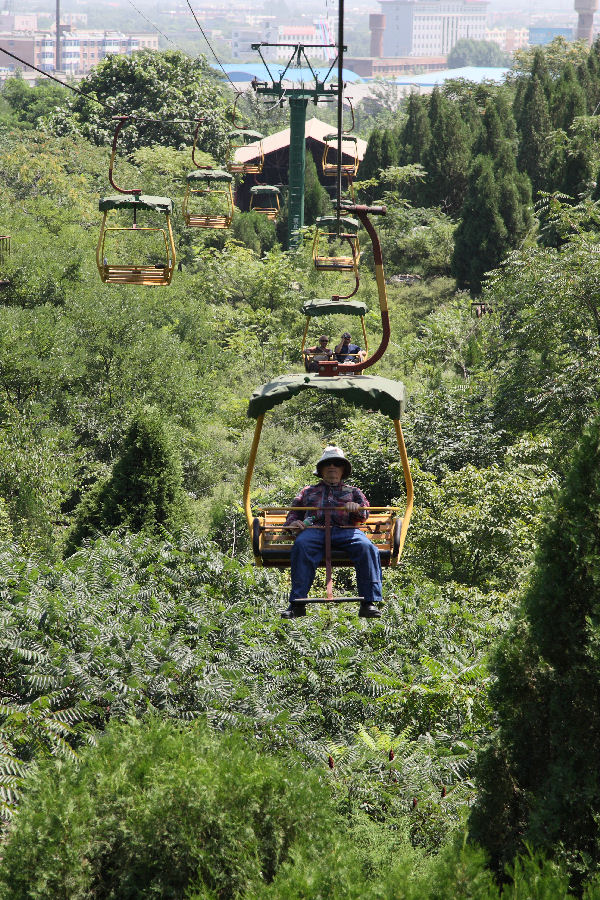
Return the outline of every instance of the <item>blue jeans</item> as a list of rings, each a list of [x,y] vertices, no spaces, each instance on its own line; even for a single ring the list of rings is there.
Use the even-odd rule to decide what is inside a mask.
[[[382,601],[382,576],[379,552],[375,546],[360,529],[331,526],[331,548],[345,551],[355,566],[358,592],[364,599],[364,604]],[[291,569],[292,587],[290,595],[290,601],[307,597],[315,576],[317,565],[323,560],[325,551],[325,529],[309,527],[299,533],[295,540],[291,554]]]

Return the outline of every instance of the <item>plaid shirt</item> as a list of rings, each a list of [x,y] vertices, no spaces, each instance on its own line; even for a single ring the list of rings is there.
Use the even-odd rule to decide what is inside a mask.
[[[365,496],[358,488],[347,485],[342,482],[336,486],[329,486],[322,480],[317,484],[304,487],[296,496],[292,502],[291,507],[303,507],[307,506],[320,507],[341,507],[350,501],[366,507],[370,504]],[[331,512],[331,524],[341,526],[356,525],[366,520],[369,512],[362,510],[351,514],[344,510],[339,509]],[[304,510],[295,511],[291,509],[286,519],[285,525],[314,516],[316,525],[323,525],[325,521],[324,511]]]

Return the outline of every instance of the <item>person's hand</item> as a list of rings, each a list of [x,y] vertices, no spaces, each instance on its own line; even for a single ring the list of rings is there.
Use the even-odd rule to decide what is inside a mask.
[[[305,528],[304,523],[300,520],[295,520],[288,526],[288,530],[292,532],[293,534],[297,534]]]
[[[351,513],[355,513],[359,512],[361,508],[359,503],[354,502],[350,501],[345,504],[345,508],[347,512]]]

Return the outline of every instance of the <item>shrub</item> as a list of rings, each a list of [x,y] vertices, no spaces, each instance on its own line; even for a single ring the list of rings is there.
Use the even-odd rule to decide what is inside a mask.
[[[0,871],[0,897],[12,900],[57,897],[81,900],[108,898],[181,898],[195,891],[199,896],[229,899],[251,894],[258,885],[270,882],[283,862],[310,841],[323,849],[328,832],[337,821],[328,789],[294,762],[258,754],[239,733],[215,737],[200,723],[184,727],[152,720],[111,726],[96,746],[85,753],[80,765],[55,761],[42,766],[30,780],[29,789],[7,841]]]
[[[80,505],[74,526],[66,546],[66,553],[74,552],[85,538],[101,533],[105,534],[124,525],[133,531],[152,530],[158,526],[176,534],[187,521],[188,503],[182,485],[183,476],[180,458],[173,446],[165,424],[160,420],[158,411],[150,407],[144,407],[134,417],[126,434],[120,456],[117,460],[109,477],[97,483]]]

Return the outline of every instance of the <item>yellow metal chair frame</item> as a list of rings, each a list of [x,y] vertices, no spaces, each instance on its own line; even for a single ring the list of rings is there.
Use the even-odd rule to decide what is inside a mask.
[[[255,561],[258,566],[289,568],[293,538],[286,531],[285,520],[292,507],[263,507],[253,514],[250,496],[252,478],[264,421],[264,412],[256,415],[256,425],[245,476],[243,499],[244,509],[252,543]],[[399,418],[393,417],[393,421],[406,487],[406,501],[404,509],[392,505],[383,507],[370,507],[368,520],[359,526],[378,548],[382,567],[396,566],[402,553],[412,513],[414,501],[414,490],[406,448]],[[309,387],[322,387],[325,391],[334,389],[324,385],[325,380],[319,376],[282,376],[285,380],[297,379],[296,385],[291,390],[290,395]],[[353,562],[341,552],[332,551],[332,566],[354,566]],[[262,392],[271,392],[278,379],[263,387]],[[370,381],[390,385],[395,384],[376,377]],[[367,391],[368,376],[363,376],[363,385]],[[251,402],[248,415],[253,415]],[[306,511],[315,509],[306,507]]]
[[[225,229],[230,227],[235,210],[231,181],[223,188],[209,187],[207,178],[207,186],[202,188],[193,188],[190,181],[191,177],[202,178],[201,170],[189,174],[182,209],[185,224],[189,227],[196,227],[216,229]],[[221,196],[225,198],[227,211],[223,213],[196,213],[190,211],[190,201],[195,196],[209,196],[214,197]],[[207,169],[206,171],[213,176],[217,170]],[[230,177],[228,173],[223,173]]]
[[[117,123],[113,140],[109,168],[109,182],[119,195],[103,198],[99,202],[99,209],[104,213],[96,250],[96,262],[101,279],[104,283],[119,284],[131,284],[149,286],[163,286],[171,283],[176,261],[176,253],[171,224],[172,201],[168,198],[143,195],[141,189],[125,189],[117,185],[114,179],[114,169],[118,136],[124,125],[134,117],[128,116],[115,116]],[[137,264],[108,264],[105,254],[107,233],[132,232],[137,234],[160,233],[163,239],[165,254],[165,262],[161,265]],[[164,214],[166,221],[164,228],[156,226],[138,226],[137,221],[137,210],[147,210]],[[108,213],[119,208],[133,210],[133,222],[131,226],[107,225]]]
[[[264,157],[263,136],[257,132],[249,131],[245,129],[239,129],[239,132],[230,132],[230,145],[231,161],[227,166],[228,171],[233,174],[261,174],[264,166]],[[258,143],[258,158],[256,161],[250,160],[243,162],[235,162],[235,152],[246,147],[252,143]]]
[[[250,205],[249,209],[264,215],[272,221],[276,220],[281,210],[280,195],[279,189],[274,186],[262,185],[258,185],[250,188]],[[255,198],[258,196],[274,196],[274,205],[268,206],[259,206],[255,205]]]
[[[0,235],[0,264],[4,263],[7,257],[10,256],[11,248],[11,235]]]
[[[171,224],[170,215],[166,214],[166,229],[154,226],[111,226],[107,224],[108,210],[104,214],[96,252],[96,262],[101,279],[104,283],[119,284],[132,284],[148,286],[163,286],[171,283],[176,261],[176,254]],[[109,264],[105,260],[105,244],[107,234],[120,232],[149,233],[160,233],[163,237],[166,261],[164,265],[134,264]]]
[[[305,350],[308,331],[311,320],[315,316],[307,315],[305,327],[302,338],[301,351],[304,362],[305,370],[308,371],[315,354]],[[363,348],[365,352],[365,359],[368,359],[368,341],[365,324],[365,319],[364,315],[359,315],[363,337]],[[334,305],[336,301],[312,301],[321,303],[326,302],[331,305],[331,314],[335,314],[336,310]],[[344,313],[348,311],[343,308],[339,312]]]
[[[344,217],[327,216],[317,219],[312,254],[315,268],[320,271],[353,272],[358,278],[358,268],[360,257],[360,246],[358,234],[358,222]],[[333,255],[329,252],[330,244],[333,239],[348,243],[350,250],[350,255]],[[321,249],[326,243],[326,250]]]
[[[338,171],[337,161],[334,162],[331,157],[335,149],[336,155],[340,152],[338,138],[338,134],[330,134],[325,137],[325,142],[322,159],[322,166],[323,174],[329,177],[337,175]],[[342,144],[351,142],[354,146],[354,154],[351,162],[343,162],[343,149],[342,154],[341,175],[350,178],[356,177],[359,168],[358,147],[357,137],[351,135],[342,135]]]

